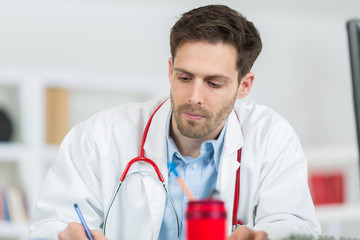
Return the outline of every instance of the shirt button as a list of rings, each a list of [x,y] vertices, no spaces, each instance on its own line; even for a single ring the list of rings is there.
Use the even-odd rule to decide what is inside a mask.
[[[211,158],[207,158],[209,159],[205,160],[209,163],[211,160]]]
[[[194,170],[198,169],[199,165],[196,163],[195,162],[192,166],[192,167]]]

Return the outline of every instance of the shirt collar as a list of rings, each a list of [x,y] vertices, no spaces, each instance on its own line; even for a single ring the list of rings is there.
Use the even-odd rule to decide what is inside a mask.
[[[218,138],[216,139],[208,140],[202,143],[200,149],[200,155],[206,152],[210,153],[209,154],[213,153],[213,159],[215,164],[216,170],[217,171],[218,171],[224,142],[228,121],[227,119],[222,129]],[[172,112],[172,109],[170,109],[168,116],[166,127],[166,134],[167,152],[167,156],[168,162],[172,162],[175,156],[183,160],[184,162],[184,157],[180,154],[178,149],[176,145],[170,135],[170,124]],[[170,168],[169,171],[170,173]]]

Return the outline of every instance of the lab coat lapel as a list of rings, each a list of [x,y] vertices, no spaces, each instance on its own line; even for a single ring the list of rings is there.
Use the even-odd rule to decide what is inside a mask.
[[[165,194],[161,185],[158,181],[158,179],[156,179],[151,175],[149,175],[142,178],[142,182],[146,193],[146,202],[147,202],[151,217],[152,222],[147,224],[152,224],[152,231],[151,235],[154,240],[158,238],[163,216],[165,203],[166,198],[164,194]]]
[[[166,186],[167,185],[168,179],[167,156],[166,142],[165,135],[167,120],[170,109],[170,102],[168,99],[161,108],[156,112],[154,116],[148,132],[147,138],[144,145],[145,155],[149,159],[153,160],[158,167],[165,181]],[[163,187],[161,183],[157,177],[148,176],[143,178],[142,181],[146,191],[147,201],[150,211],[153,222],[153,228],[154,238],[157,239],[158,234],[160,230],[164,212],[166,197]]]
[[[227,210],[227,214],[228,232],[232,231],[231,230],[231,222],[233,206],[236,175],[236,172],[240,165],[237,160],[238,151],[244,144],[244,142],[240,123],[237,116],[234,111],[229,115],[228,121],[222,154],[219,169],[217,183],[217,187],[224,201]]]

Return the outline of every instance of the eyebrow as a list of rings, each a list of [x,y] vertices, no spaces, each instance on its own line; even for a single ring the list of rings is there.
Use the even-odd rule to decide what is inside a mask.
[[[219,74],[215,74],[211,75],[206,75],[204,79],[208,79],[219,78],[223,79],[227,81],[231,80],[232,79],[226,76],[227,75]],[[193,77],[194,76],[196,75],[184,69],[178,68],[174,68],[175,73],[176,72],[179,72],[187,74]]]

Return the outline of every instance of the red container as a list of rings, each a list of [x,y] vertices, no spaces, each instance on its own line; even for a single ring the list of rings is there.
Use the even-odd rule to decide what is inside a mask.
[[[193,201],[189,201],[186,213],[186,240],[222,240],[226,239],[226,210],[223,201],[210,199],[202,199],[204,200]]]

